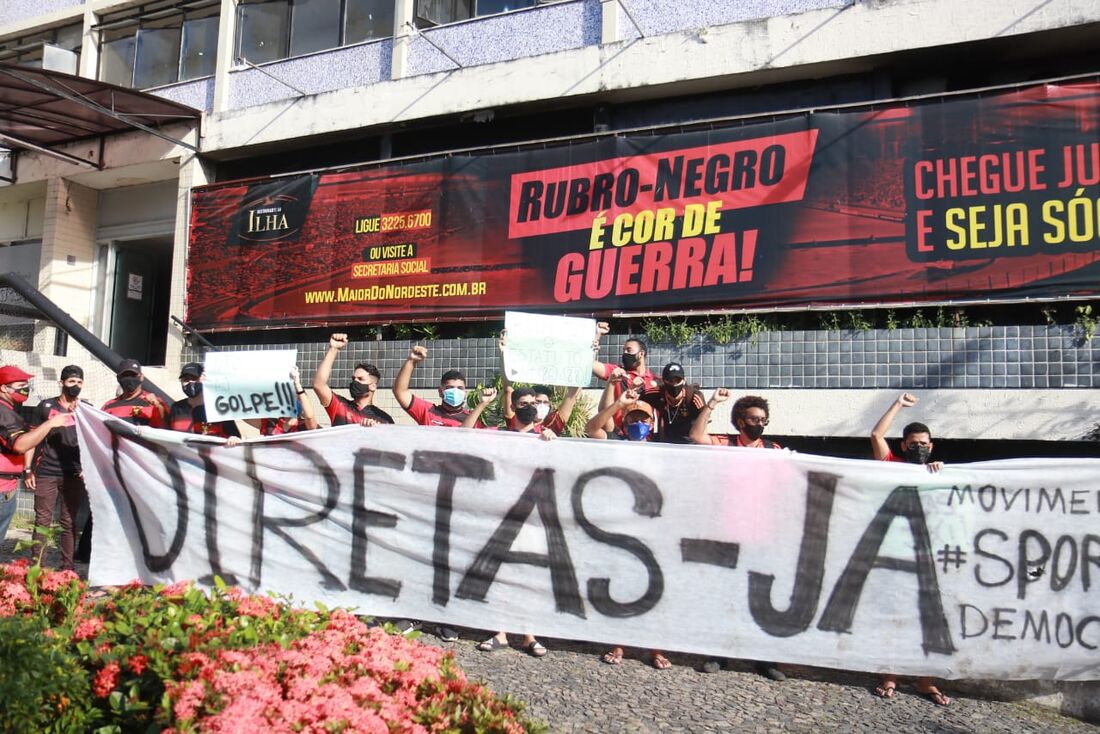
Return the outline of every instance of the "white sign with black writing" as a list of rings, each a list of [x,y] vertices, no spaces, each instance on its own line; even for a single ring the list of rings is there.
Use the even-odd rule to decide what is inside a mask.
[[[952,466],[935,475],[909,464],[823,458],[774,450],[659,445],[561,439],[548,443],[519,434],[444,428],[350,426],[250,441],[235,447],[194,443],[187,435],[131,426],[90,408],[77,412],[81,452],[96,528],[90,572],[92,585],[221,578],[248,589],[292,593],[297,602],[352,606],[364,613],[642,647],[857,670],[944,677],[1100,679],[1100,531],[1100,460],[1019,460]]]
[[[210,352],[205,355],[204,362],[205,381],[203,389],[206,412],[209,421],[216,421],[270,417],[297,416],[298,402],[290,372],[297,359],[297,350],[267,350],[263,351]]]
[[[566,386],[586,386],[591,382],[596,324],[593,319],[533,314],[518,312],[505,312],[506,337],[503,355],[506,377],[513,382],[524,382]]]

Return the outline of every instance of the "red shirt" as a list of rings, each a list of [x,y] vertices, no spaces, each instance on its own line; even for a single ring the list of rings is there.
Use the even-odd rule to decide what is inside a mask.
[[[169,420],[169,426],[171,430],[226,438],[231,436],[240,437],[239,430],[234,421],[206,422],[205,405],[191,406],[186,398],[173,403],[170,409]]]
[[[540,434],[544,430],[550,430],[560,436],[564,433],[565,425],[557,411],[553,409],[542,422],[536,422],[531,431]],[[517,430],[522,427],[515,415],[507,420],[507,427],[511,430]]]
[[[471,411],[464,409],[457,411],[445,411],[441,406],[433,404],[421,398],[414,396],[410,405],[405,409],[408,414],[418,425],[427,426],[461,427],[466,417]]]
[[[131,424],[159,428],[165,428],[168,409],[160,398],[151,392],[141,391],[137,396],[127,399],[120,396],[108,401],[102,406],[102,410]]]
[[[354,403],[337,395],[333,394],[330,403],[325,408],[333,426],[353,424],[360,425],[364,419],[371,419],[380,423],[393,424],[394,420],[388,413],[372,405],[368,405],[361,409],[357,408]]]
[[[28,430],[28,426],[18,411],[10,404],[5,401],[0,400],[0,493],[7,494],[17,488],[19,476],[24,468],[24,455],[14,452],[14,443],[17,438]]]
[[[718,445],[754,448],[767,448],[778,449],[782,448],[779,444],[768,439],[762,438],[754,442],[745,443],[743,434],[721,434],[712,436],[712,441],[716,441]]]
[[[901,463],[908,463],[905,459],[897,456],[891,451],[887,456],[882,459],[883,461]]]
[[[657,377],[648,368],[643,371],[627,370],[627,374],[632,380],[636,377],[642,378],[642,383],[638,389],[642,392],[659,389],[661,384]],[[616,367],[623,367],[612,363],[602,363],[602,374],[598,377],[606,381]],[[618,380],[614,385],[614,397],[617,401],[624,391],[624,384]],[[623,417],[622,413],[616,413],[613,419],[616,428],[621,428]]]

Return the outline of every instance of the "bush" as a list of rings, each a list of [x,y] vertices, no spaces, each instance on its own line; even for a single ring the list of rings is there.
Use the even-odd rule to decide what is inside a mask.
[[[89,703],[82,709],[85,725],[98,717],[109,732],[295,731],[308,732],[524,732],[541,730],[542,726],[521,717],[521,705],[468,681],[447,652],[371,627],[344,610],[298,609],[275,597],[249,595],[220,583],[209,594],[185,581],[166,586],[128,585],[98,599],[89,599],[84,584],[70,572],[47,572],[18,563],[0,567],[0,617],[53,635],[27,638],[36,660],[63,653],[69,656],[66,668],[83,680],[83,698],[45,689],[37,704],[51,719],[61,696]],[[60,718],[36,731],[83,731],[82,724],[63,729]],[[24,688],[15,682],[4,690],[19,696]],[[38,669],[53,671],[58,667],[35,663]]]
[[[62,642],[45,634],[40,619],[25,617],[0,618],[0,730],[9,734],[23,734],[82,732],[88,730],[99,715],[93,703],[88,676],[73,653],[65,649]]]

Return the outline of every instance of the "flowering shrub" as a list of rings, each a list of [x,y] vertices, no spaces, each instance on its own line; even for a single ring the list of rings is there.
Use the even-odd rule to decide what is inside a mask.
[[[0,645],[0,690],[17,691],[29,702],[33,698],[53,720],[52,727],[32,726],[25,731],[82,731],[105,725],[109,731],[230,732],[377,732],[381,734],[432,732],[539,732],[543,727],[521,716],[522,705],[467,680],[449,653],[367,625],[345,610],[297,609],[270,597],[248,595],[220,584],[209,594],[184,582],[156,588],[132,584],[94,599],[72,572],[50,572],[20,562],[0,567],[0,622],[19,621],[32,629],[22,648]],[[29,690],[26,675],[15,689],[13,671],[26,669],[22,659],[9,658],[10,651],[34,646],[47,662],[38,667],[59,670],[65,658],[82,673],[79,682],[47,676]],[[75,726],[61,726],[60,713],[68,707]],[[6,732],[21,729],[0,726]]]

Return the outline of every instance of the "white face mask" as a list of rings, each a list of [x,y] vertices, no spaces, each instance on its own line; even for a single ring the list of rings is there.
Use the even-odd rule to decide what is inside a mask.
[[[537,403],[536,406],[536,420],[540,422],[546,418],[550,411],[550,405],[545,403]]]

